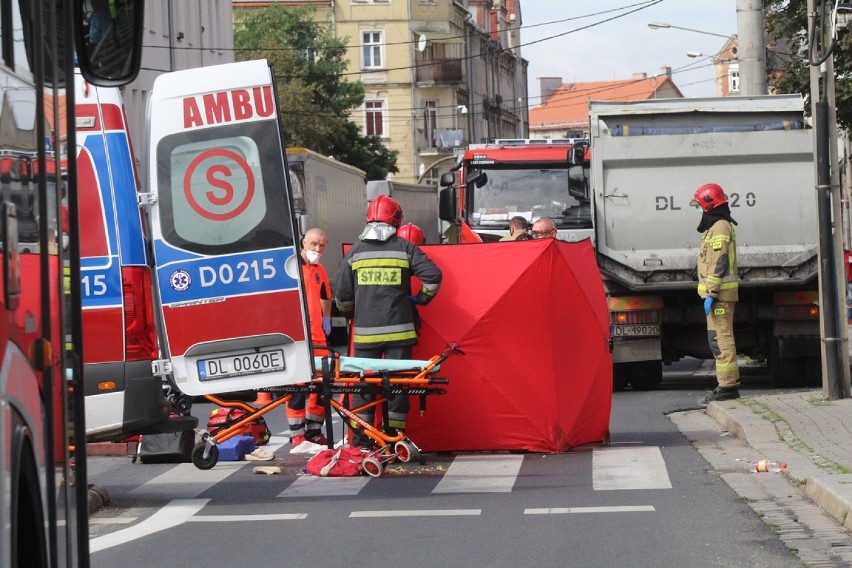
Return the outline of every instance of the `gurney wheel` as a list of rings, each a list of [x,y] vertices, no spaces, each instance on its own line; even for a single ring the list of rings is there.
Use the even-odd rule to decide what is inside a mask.
[[[373,457],[368,457],[363,460],[362,465],[363,469],[369,476],[374,477],[380,477],[383,473],[384,467],[380,461]]]
[[[394,452],[396,456],[401,462],[408,463],[412,459],[413,455],[413,450],[412,445],[404,440],[399,440],[394,445]]]
[[[404,462],[410,462],[412,459],[416,461],[421,465],[425,465],[426,461],[423,457],[421,451],[410,439],[398,441],[394,448],[398,458]],[[400,443],[404,445],[408,455],[408,459],[402,459],[400,452],[399,447]]]
[[[218,457],[219,451],[216,445],[209,447],[209,451],[206,459],[204,456],[204,451],[207,446],[207,444],[203,442],[196,445],[193,449],[191,457],[193,464],[199,469],[204,470],[208,470],[214,467],[218,461]]]

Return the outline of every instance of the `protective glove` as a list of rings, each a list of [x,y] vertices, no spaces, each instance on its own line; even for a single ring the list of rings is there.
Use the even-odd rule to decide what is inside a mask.
[[[332,331],[332,321],[330,316],[323,316],[322,321],[322,327],[325,335],[330,335]]]
[[[711,296],[709,296],[705,298],[704,303],[704,307],[705,315],[709,315],[712,307],[715,300],[715,298]]]
[[[410,295],[406,297],[408,298],[408,300],[415,304],[415,305],[420,303],[417,295]]]

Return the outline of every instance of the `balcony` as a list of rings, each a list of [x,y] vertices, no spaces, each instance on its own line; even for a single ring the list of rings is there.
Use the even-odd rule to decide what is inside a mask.
[[[460,129],[446,129],[438,128],[431,132],[424,132],[423,129],[418,129],[416,141],[418,153],[422,155],[447,154],[452,153],[455,147],[462,147],[465,145],[464,130]]]
[[[462,60],[458,59],[435,59],[426,61],[418,61],[416,69],[416,79],[417,83],[449,84],[453,83],[457,84],[463,82],[462,64]]]

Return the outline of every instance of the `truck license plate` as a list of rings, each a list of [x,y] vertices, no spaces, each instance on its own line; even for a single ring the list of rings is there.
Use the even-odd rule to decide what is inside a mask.
[[[657,324],[646,324],[644,325],[627,325],[613,326],[613,331],[612,335],[615,337],[638,336],[655,336],[660,334],[660,326]]]
[[[224,378],[281,371],[285,369],[283,350],[250,353],[210,359],[197,360],[198,377],[201,381]]]

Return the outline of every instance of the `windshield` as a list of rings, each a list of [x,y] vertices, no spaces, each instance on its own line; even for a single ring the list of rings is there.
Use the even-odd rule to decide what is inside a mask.
[[[591,208],[588,196],[588,174],[588,169],[573,167],[570,175],[567,167],[548,169],[483,169],[488,180],[480,187],[474,187],[472,197],[469,203],[470,218],[469,223],[472,227],[500,229],[507,229],[509,221],[513,216],[521,216],[532,222],[542,217],[550,217],[555,221],[558,229],[592,228]],[[473,177],[470,170],[467,177]]]

